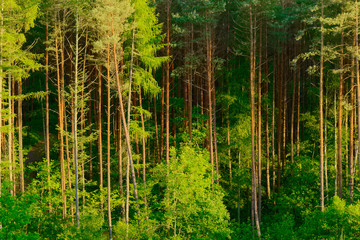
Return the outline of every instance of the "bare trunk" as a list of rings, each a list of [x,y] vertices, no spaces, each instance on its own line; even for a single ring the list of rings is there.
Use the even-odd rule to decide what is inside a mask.
[[[102,195],[103,183],[103,156],[102,149],[103,151],[102,140],[102,66],[99,66],[99,70],[98,74],[99,78],[98,89],[98,144],[99,164],[99,174],[100,178],[99,181],[100,197],[101,213],[103,213],[103,199]]]
[[[337,165],[338,173],[338,194],[339,198],[342,198],[342,147],[342,120],[343,110],[342,106],[343,100],[343,73],[340,73],[339,94],[339,110],[338,115],[339,113],[338,120],[338,161]],[[340,67],[342,72],[343,66],[343,47],[341,44],[341,46]],[[342,29],[341,43],[343,44],[343,31]],[[321,72],[322,70],[322,65],[321,67]],[[319,107],[322,109],[322,106]],[[322,104],[322,102],[319,103]],[[322,121],[322,119],[319,120]]]
[[[321,43],[320,64],[320,103],[319,101],[320,109],[320,205],[321,211],[324,211],[324,179],[323,160],[323,151],[324,153],[323,146],[323,69],[324,41],[324,36],[323,29],[324,31],[323,21],[321,24]],[[323,0],[321,2],[321,15],[323,18],[323,11],[324,9]]]
[[[107,72],[107,201],[108,215],[109,235],[109,239],[112,239],[112,229],[111,208],[111,177],[110,173],[111,169],[111,159],[110,150],[111,146],[110,141],[111,129],[110,131],[111,123],[111,103],[110,88],[111,82],[110,84],[111,79],[110,72],[110,45],[108,42],[107,51],[108,55],[107,64],[108,65]]]
[[[251,97],[251,139],[252,151],[251,149],[252,155],[252,197],[253,217],[256,225],[257,233],[259,239],[261,238],[259,218],[258,216],[257,195],[256,185],[257,183],[256,171],[255,146],[255,84],[254,53],[254,47],[255,41],[253,35],[253,18],[252,7],[250,4],[250,59],[251,63],[250,64],[251,68],[250,75]]]
[[[64,158],[64,152],[63,131],[63,121],[64,123],[63,114],[63,105],[62,107],[63,100],[62,100],[64,93],[63,94],[62,84],[62,80],[60,76],[60,66],[59,62],[58,45],[58,36],[55,36],[55,53],[56,57],[57,73],[57,80],[58,100],[58,104],[59,122],[59,126],[60,148],[60,157],[61,185],[61,189],[63,208],[62,212],[63,218],[66,218],[66,205],[65,184],[65,177]],[[55,27],[55,31],[59,30],[57,29],[59,28]],[[56,18],[55,21],[57,20]]]
[[[209,144],[210,158],[211,166],[211,170],[212,182],[214,182],[214,169],[213,148],[213,128],[212,107],[212,78],[211,71],[212,73],[212,68],[211,57],[212,59],[211,52],[211,33],[209,33],[209,28],[207,24],[206,27],[206,36],[207,56],[207,87],[208,99],[209,107],[208,105],[209,125],[209,131],[208,135],[209,139],[208,138]]]

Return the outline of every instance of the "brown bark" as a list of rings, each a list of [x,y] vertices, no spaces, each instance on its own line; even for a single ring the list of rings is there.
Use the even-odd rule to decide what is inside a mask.
[[[107,201],[108,215],[109,235],[109,239],[112,239],[112,229],[111,208],[111,177],[110,173],[111,169],[111,156],[110,152],[111,146],[110,140],[111,130],[111,98],[110,91],[111,91],[110,87],[111,83],[110,68],[110,45],[108,42],[107,51],[107,56],[108,54],[107,63]]]
[[[266,165],[266,190],[267,196],[270,200],[271,194],[270,173],[270,154],[269,150],[270,146],[269,139],[269,91],[269,83],[270,82],[266,81],[265,86],[265,98],[267,99],[265,107],[265,145]],[[268,47],[268,33],[267,24],[265,27],[265,71],[266,77],[268,80],[269,76],[269,68]]]
[[[355,28],[356,44],[355,48],[356,52],[355,57],[356,55],[356,73],[357,93],[357,113],[358,121],[357,119],[358,133],[358,148],[359,174],[360,176],[360,153],[359,155],[360,147],[360,79],[359,60],[359,56],[358,58],[359,51],[359,47],[358,30],[359,26],[358,19],[359,18],[358,13],[358,1],[356,0],[355,4],[356,6],[356,24]]]
[[[147,211],[147,207],[146,192],[146,148],[145,129],[145,123],[143,113],[141,110],[140,114],[142,130],[143,131],[142,138],[142,151],[143,169],[143,175],[144,193],[144,204],[145,212]],[[144,109],[142,107],[142,99],[141,88],[139,85],[139,103],[140,109]]]
[[[22,117],[22,101],[21,96],[20,99],[18,101],[18,124],[19,130],[18,134],[19,142],[19,155],[20,173],[20,189],[23,194],[24,191],[24,171],[23,152],[23,135],[22,130],[23,126]],[[22,96],[22,82],[18,82],[18,95]]]
[[[127,149],[130,167],[132,178],[134,189],[134,197],[137,203],[138,199],[136,181],[134,168],[132,154],[130,138],[129,130],[126,121],[123,102],[120,81],[120,80],[117,57],[117,48],[115,40],[113,43],[114,65],[115,63],[116,81],[117,89],[119,96],[119,102],[122,120],[125,134],[125,138],[127,146]],[[113,32],[113,36],[114,34],[114,30],[112,30]]]
[[[258,119],[257,125],[258,123],[258,128],[257,132],[258,134],[257,138],[258,150],[258,211],[259,221],[261,221],[261,177],[262,171],[261,173],[262,167],[262,157],[261,136],[261,130],[262,132],[261,126],[262,122],[261,105],[261,100],[262,88],[261,84],[262,80],[262,48],[262,27],[260,24],[259,49],[259,56],[258,77],[258,117],[257,115]],[[254,62],[256,62],[256,60],[254,57]]]
[[[256,186],[257,182],[256,175],[255,142],[255,83],[254,52],[254,48],[255,42],[253,32],[254,27],[253,24],[253,20],[252,5],[250,5],[250,62],[251,60],[250,66],[251,70],[250,71],[250,80],[251,102],[251,136],[252,168],[252,204],[253,220],[256,225],[257,233],[259,240],[261,237],[260,226],[258,214],[257,197],[257,193]]]
[[[208,104],[209,128],[208,139],[210,155],[211,169],[212,182],[214,182],[214,167],[213,148],[213,128],[212,107],[212,73],[211,75],[212,70],[212,66],[211,59],[212,61],[211,50],[211,33],[210,33],[208,25],[206,23],[206,44],[207,50],[206,48],[207,56],[207,84]]]
[[[63,114],[63,105],[62,107],[63,100],[62,100],[64,95],[62,85],[62,79],[60,76],[60,66],[59,62],[58,45],[58,36],[55,36],[55,51],[57,70],[57,80],[58,100],[58,104],[59,122],[59,126],[60,148],[60,154],[59,159],[60,157],[61,185],[61,189],[63,208],[62,212],[63,218],[66,218],[66,204],[65,185],[65,177],[64,156],[64,152],[63,131],[63,121],[64,123]],[[55,31],[58,31],[58,27],[56,25],[55,27]],[[54,20],[57,21],[57,18]]]
[[[98,75],[99,79],[98,88],[98,134],[98,144],[99,164],[99,173],[100,179],[99,178],[100,197],[101,211],[102,213],[103,205],[102,191],[103,187],[103,157],[102,148],[103,150],[102,143],[102,66],[99,66]]]
[[[354,107],[355,109],[354,102],[355,93],[354,78],[354,70],[355,60],[356,59],[352,58],[351,71],[351,77],[350,90],[351,94],[350,101],[351,106],[350,115],[350,126],[349,147],[349,171],[350,179],[349,183],[350,193],[350,201],[352,204],[353,200],[353,196],[354,178],[353,168],[354,162],[354,117],[355,119],[354,112]]]

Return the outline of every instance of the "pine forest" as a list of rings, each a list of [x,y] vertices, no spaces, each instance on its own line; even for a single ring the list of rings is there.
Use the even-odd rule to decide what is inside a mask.
[[[8,240],[63,239],[168,240],[193,239],[268,239],[283,240],[318,239],[360,239],[360,76],[359,27],[360,1],[356,0],[0,0],[0,239]]]

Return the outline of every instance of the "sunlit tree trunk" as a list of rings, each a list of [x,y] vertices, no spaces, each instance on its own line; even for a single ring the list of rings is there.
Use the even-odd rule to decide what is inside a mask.
[[[60,157],[61,179],[61,188],[62,200],[63,208],[62,212],[63,218],[66,218],[66,205],[65,184],[65,177],[64,158],[64,145],[63,128],[64,130],[63,124],[64,120],[63,119],[63,108],[62,104],[63,102],[62,98],[63,98],[62,80],[60,76],[60,70],[59,57],[58,48],[59,50],[58,41],[58,35],[56,35],[55,38],[55,51],[57,70],[57,80],[58,100],[58,104],[59,122],[59,126],[60,148]],[[57,34],[58,29],[57,25],[56,27],[55,25],[55,31]],[[57,17],[55,17],[55,21],[57,21]]]
[[[110,68],[110,45],[108,42],[107,51],[107,57],[108,55],[107,62],[107,114],[107,201],[108,215],[109,235],[109,239],[112,239],[112,229],[111,208],[111,177],[110,173],[111,169],[111,157],[110,150],[111,146],[110,142],[111,128],[110,130],[111,124],[111,98],[110,93],[111,89],[110,87],[111,83]]]

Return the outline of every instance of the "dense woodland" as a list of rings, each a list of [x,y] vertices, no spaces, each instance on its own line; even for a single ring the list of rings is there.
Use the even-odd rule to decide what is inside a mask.
[[[0,239],[312,239],[360,239],[360,119],[359,0],[1,0],[0,31]]]

